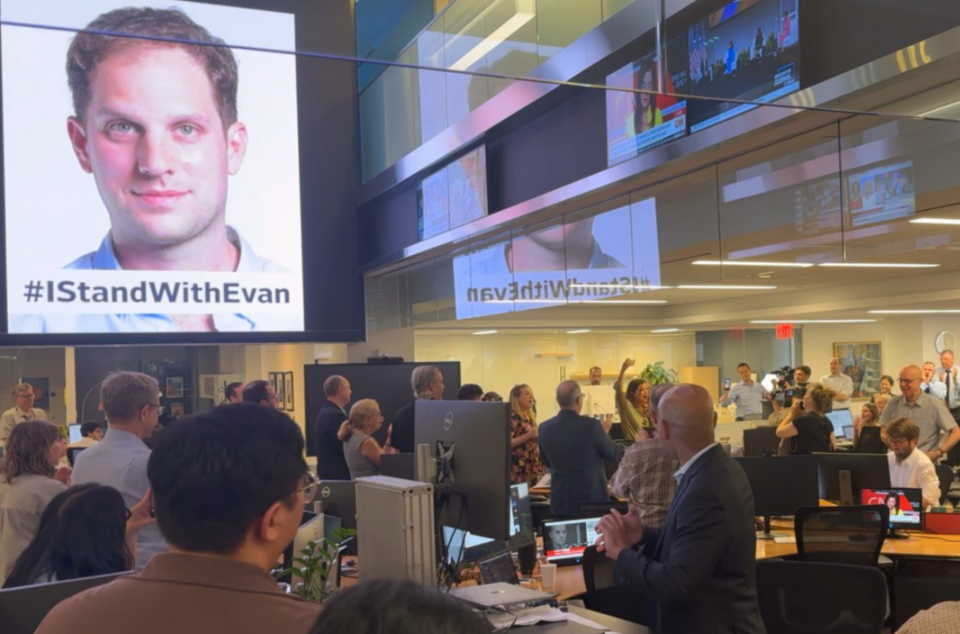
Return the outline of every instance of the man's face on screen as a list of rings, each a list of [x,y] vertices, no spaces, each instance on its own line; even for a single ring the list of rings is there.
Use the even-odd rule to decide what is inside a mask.
[[[114,240],[160,245],[182,244],[223,222],[227,195],[227,178],[240,169],[246,146],[246,130],[242,123],[234,123],[225,133],[213,88],[201,64],[181,47],[127,47],[107,56],[96,68],[91,79],[91,101],[82,123],[72,116],[68,127],[74,148],[83,169],[93,173],[102,199],[109,212]]]

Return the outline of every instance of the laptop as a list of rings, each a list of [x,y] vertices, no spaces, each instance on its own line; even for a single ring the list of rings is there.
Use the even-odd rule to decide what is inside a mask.
[[[479,561],[478,564],[482,583],[486,585],[494,583],[507,583],[513,585],[519,585],[519,579],[516,566],[514,564],[511,551],[507,551]]]
[[[843,426],[842,430],[845,439],[852,441],[855,435],[855,431],[854,426],[851,425],[847,426]]]
[[[484,608],[503,605],[504,606],[524,603],[548,601],[556,597],[556,593],[550,594],[528,589],[521,586],[502,582],[497,582],[489,584],[452,588],[448,594],[474,606]]]
[[[853,427],[853,422],[851,413],[849,409],[841,409],[824,414],[833,426],[835,437],[839,439],[841,438],[845,438],[844,431],[844,427]],[[852,436],[850,438],[852,441]]]

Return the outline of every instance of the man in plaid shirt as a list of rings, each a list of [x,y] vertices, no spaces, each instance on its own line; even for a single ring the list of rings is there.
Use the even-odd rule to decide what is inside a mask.
[[[662,527],[674,496],[676,485],[673,475],[680,468],[677,459],[668,453],[660,439],[653,437],[645,439],[644,434],[640,432],[634,445],[628,448],[613,479],[613,491],[616,496],[629,498],[630,504],[638,509],[643,526],[658,529]],[[674,385],[670,382],[654,386],[650,395],[650,407],[652,422],[658,423],[658,406],[661,399]]]

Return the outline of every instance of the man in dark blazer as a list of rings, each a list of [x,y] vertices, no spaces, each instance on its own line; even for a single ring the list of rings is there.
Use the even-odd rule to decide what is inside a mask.
[[[560,411],[557,416],[539,425],[539,444],[542,462],[551,469],[551,484],[550,507],[554,519],[566,519],[579,517],[579,504],[586,502],[601,502],[609,500],[603,462],[604,458],[618,464],[623,455],[623,448],[615,444],[608,435],[609,428],[605,429],[599,421],[589,417],[580,415],[583,403],[583,396],[577,381],[564,381],[558,386],[556,396]]]
[[[317,472],[320,480],[352,480],[344,457],[343,442],[338,439],[337,434],[342,424],[347,418],[345,407],[350,401],[352,393],[349,381],[340,375],[333,375],[324,380],[323,389],[327,399],[317,416],[314,426],[315,451],[317,458]]]
[[[662,529],[656,530],[643,527],[634,508],[625,516],[614,511],[598,524],[598,548],[615,560],[614,579],[619,585],[632,589],[648,600],[649,625],[654,632],[707,634],[712,633],[765,634],[765,629],[759,612],[755,576],[756,539],[752,491],[743,470],[714,440],[716,417],[710,395],[701,387],[687,384],[671,389],[659,404],[659,434],[680,464],[676,494]]]

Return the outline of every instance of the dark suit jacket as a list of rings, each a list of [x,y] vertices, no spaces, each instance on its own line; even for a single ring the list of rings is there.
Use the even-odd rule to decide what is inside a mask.
[[[317,458],[317,472],[321,480],[352,480],[344,457],[343,448],[343,442],[336,437],[342,423],[348,418],[342,409],[331,401],[327,400],[318,414],[314,426],[315,451]]]
[[[649,599],[648,611],[651,631],[671,634],[714,633],[765,634],[765,628],[759,612],[755,575],[756,535],[754,504],[751,488],[741,467],[716,444],[691,465],[678,486],[673,503],[661,530],[646,529],[640,551],[622,550],[614,568],[614,578],[618,584],[635,590]]]
[[[602,502],[609,499],[602,458],[618,463],[623,455],[623,448],[615,444],[604,431],[599,421],[586,416],[582,416],[571,410],[561,410],[557,416],[541,424],[539,428],[539,440],[541,459],[551,470],[551,512],[554,517],[566,518],[578,516],[580,502]]]
[[[391,446],[396,449],[401,453],[413,453],[415,449],[414,445],[415,441],[415,408],[416,400],[409,404],[400,408],[395,414],[393,419],[390,440]]]

